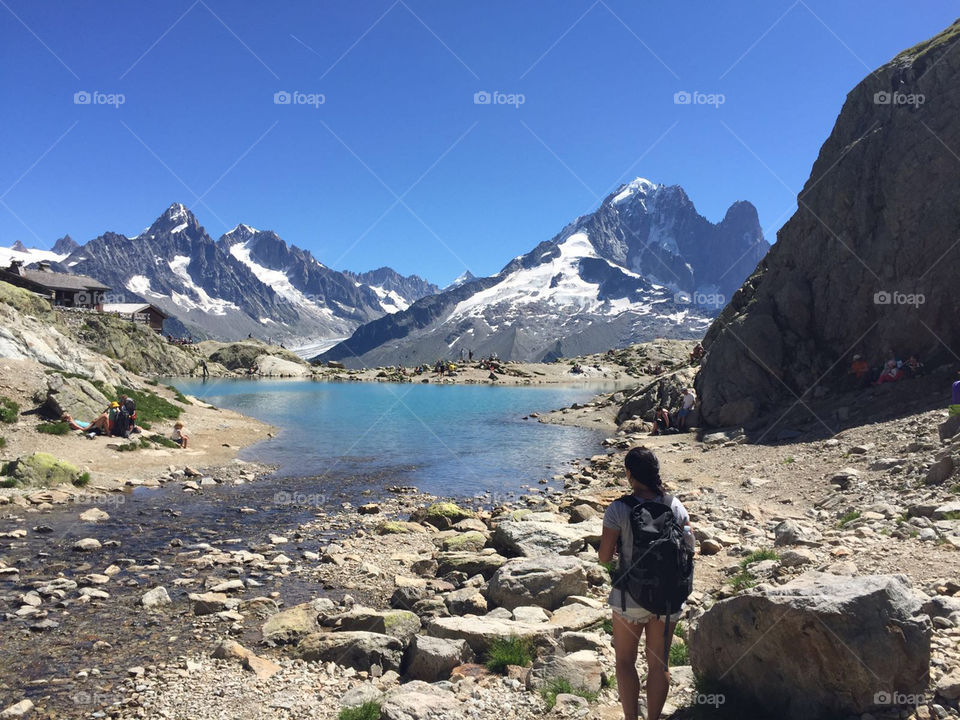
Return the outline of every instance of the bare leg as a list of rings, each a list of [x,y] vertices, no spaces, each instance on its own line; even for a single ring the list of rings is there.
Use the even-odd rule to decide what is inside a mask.
[[[664,658],[664,621],[654,618],[646,623],[645,639],[646,655],[648,669],[647,682],[647,720],[659,720],[664,705],[668,694],[670,678]],[[670,628],[671,638],[675,628],[675,622]]]
[[[638,708],[640,685],[636,664],[640,637],[644,625],[630,622],[614,611],[612,620],[613,628],[613,641],[615,649],[617,686],[625,720],[638,720]]]

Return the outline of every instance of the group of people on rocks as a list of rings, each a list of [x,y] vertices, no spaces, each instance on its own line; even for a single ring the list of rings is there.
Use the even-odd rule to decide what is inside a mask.
[[[169,344],[177,345],[182,346],[186,346],[195,344],[195,341],[192,335],[187,337],[180,337],[176,338],[171,335],[173,334],[167,334],[167,340]]]
[[[879,385],[916,377],[922,373],[924,366],[917,354],[910,354],[906,360],[899,359],[893,350],[888,350],[883,361],[878,365],[871,367],[860,353],[854,355],[848,372],[854,387],[863,388],[872,385]]]
[[[121,394],[118,400],[112,401],[108,407],[93,420],[89,422],[75,419],[67,412],[62,413],[60,420],[72,430],[83,432],[90,440],[100,435],[107,436],[128,438],[133,434],[140,433],[141,429],[137,423],[137,412],[135,399],[125,394]],[[182,448],[187,448],[189,441],[189,437],[181,421],[175,423],[171,439]]]
[[[659,404],[655,412],[654,427],[651,434],[656,435],[672,433],[686,432],[689,428],[689,417],[696,407],[698,401],[695,390],[691,387],[686,387],[681,397],[679,407],[672,413],[665,404]]]

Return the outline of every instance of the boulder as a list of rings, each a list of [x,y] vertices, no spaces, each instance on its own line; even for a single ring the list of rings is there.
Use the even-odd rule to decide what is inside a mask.
[[[103,522],[110,519],[109,514],[97,508],[91,508],[80,514],[79,518],[82,522],[91,523]]]
[[[465,717],[460,703],[454,693],[447,689],[421,681],[416,680],[393,688],[385,694],[381,704],[380,720],[461,720]]]
[[[420,508],[412,514],[410,520],[414,522],[427,523],[443,530],[451,528],[462,520],[475,517],[475,513],[467,509],[462,508],[455,503],[447,501],[434,503],[424,508]]]
[[[356,606],[346,613],[334,616],[337,630],[346,632],[363,631],[388,635],[399,639],[405,646],[411,639],[421,628],[421,623],[416,614],[408,610],[402,609],[376,610],[361,606]]]
[[[430,636],[448,639],[461,639],[466,641],[475,654],[482,656],[486,652],[493,641],[514,636],[523,639],[528,639],[536,643],[560,635],[560,628],[546,623],[524,623],[506,619],[485,617],[465,616],[432,619],[427,625],[426,631]]]
[[[30,455],[21,457],[9,464],[6,470],[6,474],[14,479],[18,485],[37,487],[49,487],[61,484],[71,483],[79,478],[81,473],[76,467],[47,453],[37,452]]]
[[[953,473],[956,468],[953,459],[950,455],[945,455],[930,466],[924,480],[927,485],[936,485],[943,484]]]
[[[478,574],[482,575],[485,579],[489,579],[503,564],[507,562],[507,558],[492,551],[478,552],[441,552],[436,555],[436,574],[441,576],[453,572],[462,572],[471,577]]]
[[[110,400],[99,389],[86,379],[74,377],[66,377],[60,374],[52,374],[47,377],[47,389],[43,409],[45,414],[59,419],[63,413],[67,413],[77,420],[91,421],[101,414],[110,405]]]
[[[441,548],[445,551],[460,551],[477,552],[483,549],[487,541],[487,537],[484,533],[477,531],[470,531],[466,532],[459,532],[454,535],[443,539]]]
[[[550,624],[558,627],[563,631],[577,631],[596,626],[609,618],[609,609],[605,607],[596,608],[577,602],[572,602],[561,607],[554,612],[549,620]]]
[[[733,699],[760,704],[775,716],[792,719],[863,714],[876,709],[880,699],[893,694],[918,695],[926,690],[931,653],[931,622],[921,611],[921,597],[912,590],[906,576],[871,576],[847,577],[810,572],[783,586],[737,596],[717,603],[690,628],[689,648],[694,672],[712,689]]]
[[[258,679],[267,680],[281,670],[280,665],[268,659],[260,657],[234,640],[223,640],[212,653],[212,657],[218,659],[237,660],[246,669],[254,673]]]
[[[403,653],[403,644],[396,638],[388,635],[363,631],[352,631],[348,632],[323,632],[313,633],[303,638],[297,647],[297,655],[302,659],[308,661],[333,662],[339,665],[365,671],[369,670],[373,665],[378,665],[385,671],[390,670],[399,671]]]
[[[960,430],[960,414],[950,417],[938,426],[938,432],[941,440],[947,440],[954,437]]]
[[[498,524],[491,537],[491,544],[501,554],[512,557],[537,557],[547,555],[574,555],[583,550],[589,540],[597,540],[602,531],[601,521],[597,519],[572,524],[538,521],[505,521]]]
[[[553,655],[537,659],[532,665],[526,681],[528,689],[539,690],[558,680],[566,680],[573,688],[597,694],[602,686],[603,672],[597,652],[585,649],[563,655]]]
[[[307,377],[312,375],[312,371],[309,365],[291,360],[266,354],[256,358],[252,366],[255,370],[256,374],[263,377]]]
[[[393,521],[385,521],[377,526],[376,531],[379,535],[420,533],[425,533],[427,530],[420,524],[415,522]]]
[[[474,661],[474,653],[464,639],[446,639],[421,635],[417,635],[413,639],[407,651],[404,661],[405,673],[410,679],[431,682],[448,679],[453,668],[464,663]]]
[[[487,602],[479,588],[473,587],[467,587],[447,593],[444,597],[444,601],[450,613],[456,615],[474,614],[478,615],[486,613],[488,608]]]
[[[148,591],[141,597],[140,602],[143,607],[147,608],[151,608],[168,605],[172,602],[167,591],[164,587],[158,586]]]
[[[227,609],[231,606],[229,599],[225,593],[205,592],[207,593],[192,593],[188,595],[188,599],[193,603],[193,611],[195,615],[206,615],[216,613]]]
[[[334,606],[332,602],[326,599],[320,599],[314,601],[297,605],[270,616],[261,627],[262,640],[266,643],[286,644],[295,643],[310,634],[320,630],[317,618],[319,612],[332,610]]]
[[[585,595],[588,590],[587,577],[582,563],[575,558],[569,557],[520,558],[508,561],[493,574],[486,590],[486,596],[489,602],[511,610],[521,605],[536,605],[551,610],[557,609],[570,595]]]

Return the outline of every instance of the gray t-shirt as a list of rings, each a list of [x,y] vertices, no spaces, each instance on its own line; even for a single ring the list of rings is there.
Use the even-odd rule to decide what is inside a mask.
[[[603,527],[619,531],[620,550],[617,560],[618,569],[625,566],[630,566],[633,541],[630,520],[631,507],[618,499],[610,504],[604,513],[603,522]],[[671,508],[677,521],[681,526],[688,525],[690,521],[688,513],[678,498],[672,497]],[[622,597],[624,593],[620,590],[615,588],[609,594],[608,601],[612,607],[623,608]],[[640,609],[639,604],[626,592],[625,605],[627,609]],[[662,503],[665,498],[661,496],[653,500]]]

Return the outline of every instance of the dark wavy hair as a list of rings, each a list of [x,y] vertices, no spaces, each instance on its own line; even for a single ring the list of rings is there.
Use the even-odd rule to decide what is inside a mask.
[[[656,492],[663,492],[663,486],[660,471],[659,461],[653,451],[645,447],[639,446],[629,450],[624,461],[625,468],[630,474],[633,480]]]

